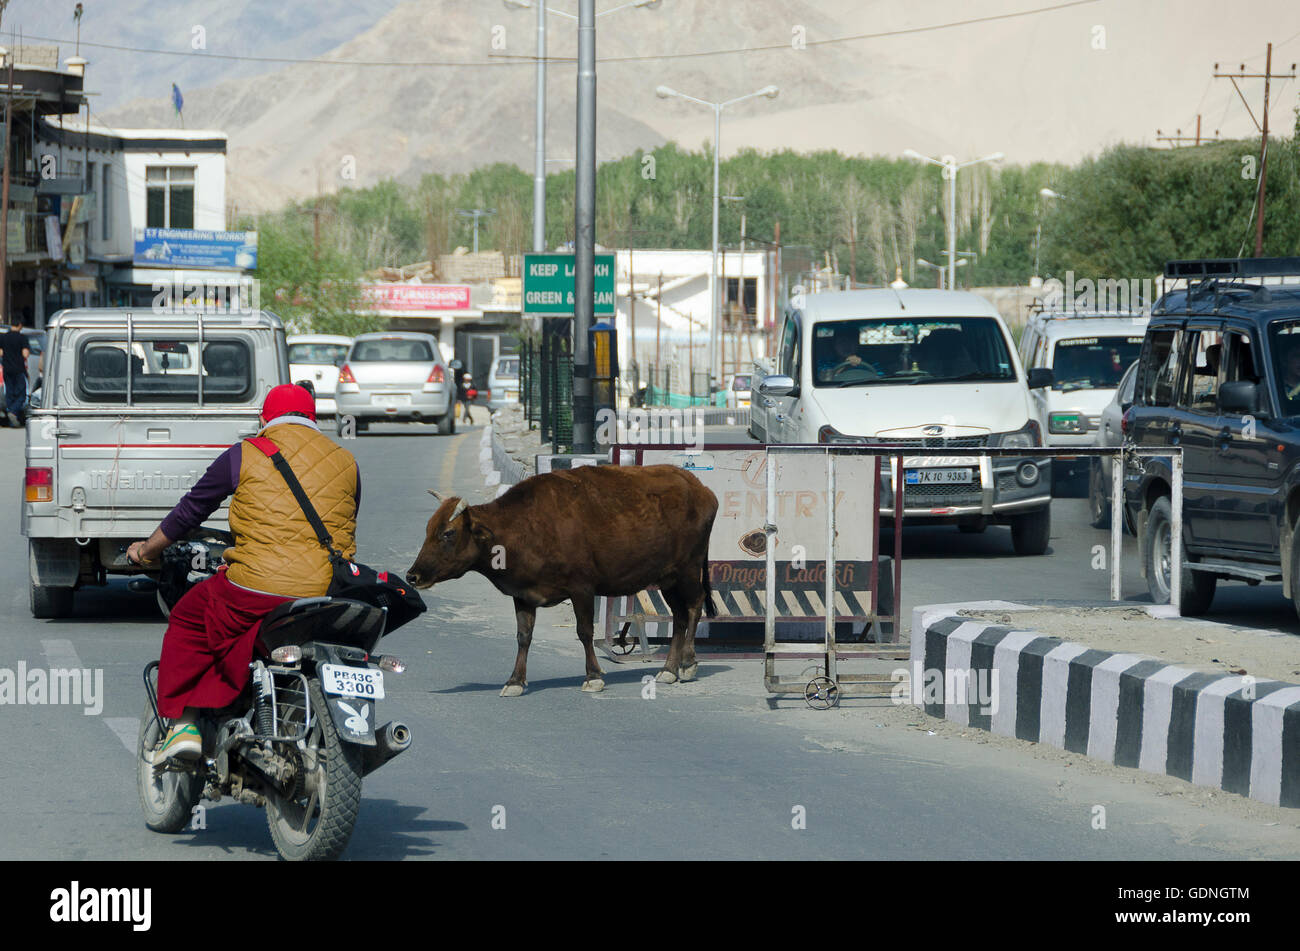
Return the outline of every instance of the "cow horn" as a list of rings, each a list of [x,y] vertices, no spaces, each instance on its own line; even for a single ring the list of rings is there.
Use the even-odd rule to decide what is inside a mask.
[[[442,501],[442,496],[434,489],[431,488],[427,490],[429,494],[433,496],[436,500]]]
[[[457,504],[447,522],[449,522],[454,520],[466,510],[467,504],[464,499],[459,499]]]

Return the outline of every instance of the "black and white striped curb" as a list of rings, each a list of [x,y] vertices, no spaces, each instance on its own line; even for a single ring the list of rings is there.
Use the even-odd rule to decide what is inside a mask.
[[[610,464],[609,455],[605,454],[537,454],[536,459],[536,472],[539,474],[591,465],[605,465]]]
[[[1005,736],[1041,743],[1127,767],[1178,777],[1198,785],[1216,787],[1275,805],[1300,807],[1300,685],[1249,677],[1199,672],[1140,655],[1102,651],[1034,632],[954,615],[953,606],[917,607],[913,615],[909,677],[911,700],[933,716]],[[967,681],[973,689],[945,689],[938,681],[941,671],[944,685]],[[982,699],[973,687],[980,682],[991,688]]]

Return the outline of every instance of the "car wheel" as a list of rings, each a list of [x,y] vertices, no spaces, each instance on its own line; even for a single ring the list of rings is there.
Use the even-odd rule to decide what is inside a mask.
[[[1051,523],[1050,516],[1050,505],[1036,511],[1012,517],[1010,524],[1014,551],[1019,556],[1045,555],[1049,544]]]
[[[1088,507],[1091,526],[1097,528],[1106,528],[1110,526],[1111,514],[1110,493],[1107,486],[1102,485],[1103,479],[1099,462],[1094,458],[1090,463],[1088,500]]]
[[[454,411],[450,409],[444,414],[437,419],[437,432],[441,435],[450,435],[455,433],[455,420]]]
[[[60,587],[38,586],[33,581],[30,585],[30,606],[32,617],[39,619],[62,619],[70,616],[73,611],[74,589],[70,587]]]
[[[1142,554],[1150,596],[1155,604],[1170,604],[1170,587],[1172,570],[1172,519],[1170,499],[1163,495],[1151,507],[1141,545]],[[1181,573],[1180,613],[1185,616],[1199,616],[1208,612],[1217,586],[1217,577],[1206,573],[1191,570],[1184,542],[1182,554],[1183,569]]]

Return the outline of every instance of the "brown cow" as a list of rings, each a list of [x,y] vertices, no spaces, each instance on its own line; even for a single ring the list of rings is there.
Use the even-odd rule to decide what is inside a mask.
[[[518,652],[514,670],[500,695],[519,696],[526,686],[526,662],[538,607],[550,607],[570,599],[586,656],[585,692],[602,691],[605,682],[593,649],[595,596],[632,595],[652,585],[658,586],[673,614],[673,634],[666,662],[656,679],[664,683],[692,680],[697,670],[693,638],[702,610],[713,615],[707,578],[709,538],[719,502],[694,475],[673,465],[641,467],[589,466],[537,475],[522,481],[494,501],[472,506],[457,497],[446,498],[428,522],[424,544],[405,578],[420,589],[476,570],[515,601]]]

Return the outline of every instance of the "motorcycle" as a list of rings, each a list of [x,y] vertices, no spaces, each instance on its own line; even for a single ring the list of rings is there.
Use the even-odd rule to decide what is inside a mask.
[[[173,835],[189,824],[200,798],[219,802],[224,796],[266,809],[269,829],[278,853],[287,860],[325,860],[337,858],[347,846],[358,814],[363,778],[410,747],[411,729],[397,721],[378,726],[378,702],[384,699],[384,673],[400,674],[405,666],[395,656],[372,653],[385,632],[387,610],[361,602],[325,596],[299,599],[279,605],[262,620],[246,686],[238,699],[224,709],[202,711],[199,722],[203,753],[196,761],[154,761],[168,730],[157,706],[156,674],[159,661],[148,663],[142,672],[147,696],[138,739],[137,790],[148,829]],[[202,562],[197,542],[173,545],[164,557],[164,579],[160,584],[172,605],[197,577],[188,566]],[[169,564],[187,573],[179,579],[165,580]]]

